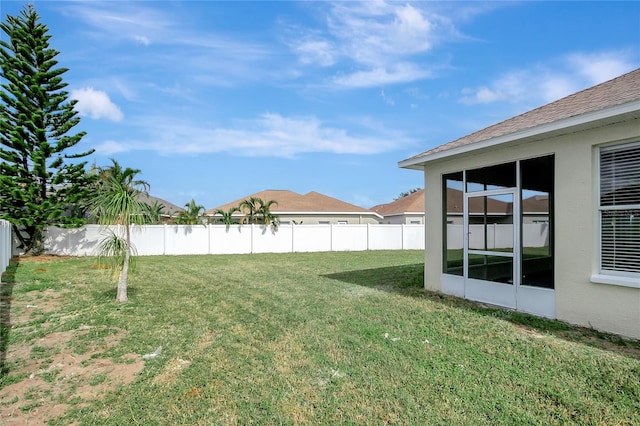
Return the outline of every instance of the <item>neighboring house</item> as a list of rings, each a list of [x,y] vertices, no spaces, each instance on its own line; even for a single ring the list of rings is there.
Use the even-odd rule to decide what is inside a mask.
[[[370,209],[384,217],[381,223],[396,224],[424,224],[425,214],[425,191],[423,189],[389,203],[375,206]],[[487,214],[484,214],[484,204],[481,200],[477,199],[471,202],[469,207],[470,213],[469,218],[471,223],[482,223],[486,220],[491,224],[502,224],[509,220],[511,213],[511,204],[495,199],[488,199]],[[463,191],[452,188],[447,188],[447,224],[462,225],[463,221]]]
[[[424,224],[425,207],[424,198],[424,190],[422,189],[417,191],[389,203],[374,206],[370,210],[377,213],[383,217],[380,223],[391,224]]]
[[[272,200],[276,202],[269,209],[279,218],[280,224],[374,224],[379,223],[381,216],[374,212],[334,198],[315,192],[310,192],[303,195],[287,190],[265,190],[206,211],[206,215],[215,217],[214,212],[219,209],[227,212],[233,207],[238,207],[243,201],[252,197],[259,198],[266,202]],[[236,212],[233,216],[239,220],[245,215],[241,212]]]
[[[425,288],[474,300],[527,312],[640,339],[640,73],[640,69],[445,144],[400,162],[398,166],[423,171],[425,179],[426,236]],[[489,204],[496,201],[506,203],[508,220],[502,225],[473,224],[471,204],[483,205],[485,215],[490,216]],[[450,203],[450,191],[443,188],[463,190],[463,230],[452,235],[443,207]],[[540,239],[531,230],[545,231]]]
[[[469,201],[469,224],[482,224],[486,222],[489,224],[503,224],[509,222],[512,214],[512,205],[497,198],[491,199],[474,199]],[[451,188],[447,188],[446,197],[446,223],[453,225],[462,225],[464,217],[463,211],[464,201],[464,194],[462,190]]]
[[[157,203],[159,205],[163,206],[162,210],[161,221],[164,222],[168,222],[173,218],[177,217],[179,213],[183,211],[183,209],[174,204],[160,198],[149,195],[144,193],[140,193],[137,198],[141,201],[151,206]]]

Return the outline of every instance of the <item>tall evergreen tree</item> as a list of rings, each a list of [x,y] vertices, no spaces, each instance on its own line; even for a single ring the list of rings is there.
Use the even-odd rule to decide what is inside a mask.
[[[81,224],[82,212],[80,207],[89,196],[92,176],[84,171],[86,163],[78,159],[90,155],[93,151],[69,153],[70,149],[80,142],[85,132],[71,133],[80,120],[74,108],[76,101],[69,99],[69,94],[64,89],[67,85],[61,77],[68,69],[58,67],[55,59],[59,52],[49,47],[50,36],[46,25],[39,22],[40,18],[32,5],[27,5],[18,16],[7,16],[0,26],[8,38],[0,40],[0,182],[0,218],[7,219],[15,225],[14,229],[22,247],[27,253],[38,254],[43,250],[44,230],[48,225],[68,225]]]

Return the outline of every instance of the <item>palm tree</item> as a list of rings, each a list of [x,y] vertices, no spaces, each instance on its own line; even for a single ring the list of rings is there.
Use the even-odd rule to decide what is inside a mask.
[[[220,220],[223,224],[230,225],[234,223],[235,223],[233,216],[233,212],[234,213],[241,210],[240,209],[239,207],[232,207],[227,211],[225,211],[221,209],[216,209],[213,214],[216,215],[220,215],[221,217],[220,219],[216,218],[213,219],[216,220]]]
[[[149,219],[150,223],[159,223],[164,212],[165,206],[164,204],[160,203],[156,200],[150,205],[148,205],[149,211]]]
[[[257,223],[257,212],[262,202],[260,198],[255,197],[251,197],[245,200],[240,203],[239,208],[244,214],[244,217],[240,221],[240,223]]]
[[[251,197],[247,200],[244,200],[240,205],[240,209],[244,210],[245,214],[240,223],[255,223],[269,224],[277,226],[278,222],[278,218],[271,211],[271,206],[278,203],[274,200],[265,201],[257,197]]]
[[[123,168],[112,158],[112,166],[100,170],[96,195],[90,205],[90,210],[93,216],[97,219],[99,224],[104,226],[119,225],[124,235],[113,232],[100,245],[100,256],[110,257],[112,268],[119,273],[116,301],[121,302],[127,302],[127,280],[133,247],[131,243],[131,226],[144,224],[149,222],[149,207],[137,198],[140,193],[146,193],[150,186],[146,181],[136,179],[136,175],[140,173],[139,169]]]
[[[128,167],[124,169],[122,167],[115,159],[111,158],[112,165],[107,167],[102,167],[98,168],[98,180],[99,184],[107,180],[111,177],[124,186],[128,186],[137,189],[139,193],[148,193],[150,187],[149,183],[143,180],[134,179],[137,174],[141,173],[141,169],[132,169]]]
[[[189,203],[185,204],[184,210],[179,213],[176,219],[176,224],[189,225],[193,225],[202,223],[201,215],[205,210],[204,206],[198,205],[193,198]]]
[[[268,224],[277,227],[279,223],[279,220],[277,216],[271,212],[271,206],[278,203],[274,200],[270,200],[266,202],[262,202],[258,211],[258,216],[261,220],[263,224],[267,225]]]

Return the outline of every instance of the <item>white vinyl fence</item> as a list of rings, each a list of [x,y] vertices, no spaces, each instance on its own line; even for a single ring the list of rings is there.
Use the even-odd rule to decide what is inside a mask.
[[[0,220],[0,275],[5,271],[9,264],[10,259],[12,254],[12,249],[13,245],[12,243],[11,224],[4,220]]]
[[[494,224],[486,227],[486,235],[484,225],[469,225],[469,247],[473,249],[480,249],[484,248],[486,238],[487,249],[513,248],[513,225],[499,224]],[[543,247],[549,245],[549,227],[548,223],[532,223],[522,225],[522,245],[526,247]],[[464,233],[463,225],[447,224],[447,249],[463,249],[463,241]]]
[[[340,251],[390,250],[425,249],[424,225],[365,224],[361,225],[324,225],[281,225],[276,230],[269,226],[255,225],[152,225],[132,228],[132,241],[138,255],[228,254]],[[80,256],[96,256],[99,243],[111,231],[97,225],[88,225],[81,228],[72,229],[48,228],[45,249],[50,254]]]

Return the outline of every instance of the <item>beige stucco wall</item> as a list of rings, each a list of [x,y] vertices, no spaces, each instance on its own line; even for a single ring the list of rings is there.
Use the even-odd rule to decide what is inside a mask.
[[[386,216],[378,223],[389,224],[404,224],[408,225],[416,223],[414,224],[423,224],[424,222],[424,214],[415,214],[407,213],[409,214],[396,215],[392,215]]]
[[[598,271],[597,198],[597,159],[599,146],[616,142],[627,142],[640,139],[640,123],[628,122],[533,142],[505,145],[430,163],[425,171],[425,194],[427,217],[426,227],[425,288],[437,291],[441,290],[442,254],[442,215],[441,174],[555,153],[555,271],[556,317],[560,320],[634,338],[640,339],[640,289],[615,285],[593,283],[590,276]]]
[[[377,216],[369,215],[342,215],[338,214],[334,215],[329,214],[325,215],[296,215],[282,214],[275,212],[281,222],[290,222],[294,221],[298,223],[309,224],[317,224],[328,221],[332,224],[337,224],[340,222],[345,221],[349,224],[375,224],[379,223]]]

